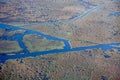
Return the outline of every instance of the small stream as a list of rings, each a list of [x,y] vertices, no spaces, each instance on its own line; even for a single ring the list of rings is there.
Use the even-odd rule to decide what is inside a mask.
[[[20,46],[23,50],[23,52],[21,52],[25,54],[19,54],[21,53],[19,52],[15,53],[15,55],[8,55],[4,54],[0,55],[0,63],[4,63],[6,60],[11,59],[17,59],[29,57],[32,56],[30,57],[35,57],[41,55],[50,54],[54,54],[67,52],[76,51],[80,51],[90,49],[102,49],[104,51],[109,50],[113,48],[119,49],[119,47],[115,47],[119,45],[120,45],[120,42],[111,43],[107,44],[100,44],[91,46],[87,46],[81,47],[71,48],[71,47],[68,40],[67,40],[60,38],[54,37],[49,35],[43,34],[43,33],[32,30],[21,28],[17,27],[4,24],[0,24],[0,28],[7,29],[7,30],[10,29],[14,31],[15,30],[25,30],[27,31],[22,34],[16,34],[11,37],[4,36],[0,37],[1,39],[6,40],[12,41],[17,40]],[[46,38],[49,40],[61,41],[64,42],[65,46],[64,49],[57,49],[46,51],[42,51],[34,52],[30,53],[27,49],[27,48],[23,42],[22,41],[24,35],[28,35],[29,34],[36,34]]]
[[[100,44],[89,46],[85,46],[81,47],[71,48],[70,43],[69,45],[69,40],[64,40],[66,39],[59,38],[45,34],[42,33],[37,31],[31,30],[24,28],[17,27],[15,26],[11,26],[6,24],[0,23],[0,28],[4,28],[3,29],[12,31],[17,30],[24,30],[26,31],[22,34],[16,34],[11,37],[5,36],[1,36],[0,39],[6,40],[13,41],[17,40],[20,46],[23,50],[22,53],[23,53],[25,54],[20,54],[21,52],[18,52],[14,54],[16,55],[11,55],[1,54],[0,57],[0,63],[4,63],[6,60],[11,59],[17,59],[29,57],[32,56],[30,57],[35,57],[40,55],[51,54],[55,54],[67,52],[76,51],[80,51],[90,49],[102,49],[103,51],[110,50],[113,48],[118,49],[116,50],[120,51],[120,47],[115,47],[119,45],[120,45],[120,42],[116,42],[107,44]],[[64,49],[56,49],[47,51],[43,51],[33,52],[31,54],[22,40],[24,35],[28,35],[29,34],[36,34],[42,36],[40,37],[44,37],[49,40],[61,41],[64,42]],[[101,7],[112,3],[118,1],[120,1],[120,0],[116,0],[114,1],[105,3],[105,4],[98,6],[95,7],[87,11],[82,15],[72,18],[68,20],[64,20],[61,22],[75,22],[73,21],[79,20],[83,18],[91,13]],[[116,13],[111,15],[115,15],[115,16],[120,14],[120,13]],[[57,22],[51,21],[53,22],[48,22],[51,23],[55,24]],[[108,57],[110,56],[106,56],[104,57]]]

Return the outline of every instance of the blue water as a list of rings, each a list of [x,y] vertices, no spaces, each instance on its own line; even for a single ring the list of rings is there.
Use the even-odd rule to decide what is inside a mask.
[[[88,8],[92,6],[96,6],[96,5],[87,1],[82,0],[78,0],[80,1],[78,3],[86,8]]]
[[[120,16],[120,12],[116,12],[109,14],[109,17],[115,17]]]
[[[80,14],[71,18],[68,19],[58,20],[53,21],[55,20],[43,21],[42,21],[38,23],[28,24],[22,26],[32,26],[36,25],[45,24],[47,23],[56,25],[65,23],[66,22],[74,22],[83,18],[87,16],[91,13],[98,9],[99,9],[105,6],[116,2],[120,2],[120,0],[109,1],[103,4],[97,5],[99,6],[89,3],[90,2],[86,2],[82,0],[82,1],[84,4],[83,5],[85,4],[88,5],[96,6],[92,8],[82,14]],[[81,2],[81,4],[82,4],[82,3]]]
[[[74,22],[83,18],[87,16],[96,10],[108,5],[113,3],[116,2],[120,2],[120,0],[113,0],[115,1],[110,1],[105,3],[92,8],[85,12],[81,15],[79,15],[75,17],[71,18],[67,20],[63,20],[62,22]],[[119,14],[118,12],[117,15]],[[95,6],[95,5],[94,4],[94,6]]]
[[[109,58],[112,57],[106,54],[104,56],[105,58]]]
[[[10,0],[0,0],[0,3],[6,3]]]
[[[20,54],[20,52],[15,53],[15,55],[8,55],[4,54],[0,55],[0,63],[4,63],[6,60],[11,59],[17,59],[29,57],[31,56],[34,57],[41,55],[50,54],[54,54],[68,52],[74,51],[78,51],[90,49],[102,49],[104,51],[109,50],[113,48],[116,48],[119,52],[120,50],[120,48],[116,47],[118,48],[114,47],[118,45],[120,45],[120,42],[116,42],[107,44],[100,44],[91,46],[87,46],[81,47],[71,48],[71,47],[68,40],[67,40],[60,38],[59,38],[45,34],[43,34],[43,33],[32,30],[27,29],[25,28],[21,28],[14,26],[12,26],[5,24],[0,23],[0,28],[2,28],[6,30],[7,31],[21,30],[25,30],[26,31],[22,34],[16,34],[11,37],[5,36],[1,36],[0,39],[13,41],[16,40],[17,40],[20,46],[23,50],[23,51],[21,52],[25,54]],[[60,41],[64,42],[64,49],[57,49],[46,51],[41,51],[30,53],[27,49],[27,48],[23,42],[22,41],[24,35],[28,35],[26,34],[36,34],[46,38],[46,39],[51,40]],[[65,22],[71,22],[82,19],[84,17],[91,13],[95,10],[103,6],[103,5],[101,6],[102,5],[98,6],[90,10],[89,10],[82,15],[76,17],[68,20],[62,21]],[[110,56],[108,55],[104,55],[105,58],[110,58]],[[50,21],[50,23],[56,24],[58,22]],[[112,2],[107,2],[109,3],[103,4],[106,5],[112,3]],[[120,1],[120,0],[117,0],[113,1],[113,2],[118,1]],[[117,15],[119,14],[118,12]],[[112,45],[116,45],[114,46]]]
[[[0,28],[6,29],[9,30],[7,29],[16,30],[26,30],[26,32],[22,34],[16,34],[11,37],[4,36],[0,37],[1,39],[13,41],[13,40],[17,40],[20,46],[23,50],[22,52],[25,54],[20,54],[20,52],[16,53],[14,54],[16,55],[7,55],[3,54],[5,55],[0,55],[0,62],[3,63],[7,60],[10,59],[17,59],[29,57],[31,56],[34,57],[41,55],[50,54],[55,54],[59,53],[63,52],[61,53],[65,52],[78,51],[90,49],[103,49],[101,50],[105,51],[113,48],[120,49],[113,46],[114,45],[120,45],[120,42],[113,43],[107,44],[100,44],[92,46],[87,46],[81,47],[71,48],[71,47],[68,40],[63,39],[54,37],[49,35],[43,34],[43,33],[32,30],[30,30],[22,28],[17,27],[4,24],[0,24]],[[30,53],[27,49],[27,48],[22,41],[23,36],[28,34],[34,34],[41,35],[39,36],[45,37],[49,40],[55,40],[64,42],[65,46],[64,49],[57,49],[46,51],[42,51],[34,52]],[[108,56],[103,56],[106,57]]]
[[[104,76],[103,77],[102,75],[101,80],[108,80],[108,77]]]

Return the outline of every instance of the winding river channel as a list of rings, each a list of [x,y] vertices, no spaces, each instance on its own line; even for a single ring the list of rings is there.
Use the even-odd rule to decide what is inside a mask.
[[[3,54],[0,55],[0,63],[4,63],[6,60],[13,59],[17,59],[29,57],[35,57],[41,55],[50,54],[54,54],[67,52],[76,51],[80,51],[90,49],[102,49],[104,51],[113,49],[114,48],[119,50],[117,51],[120,51],[120,47],[116,47],[120,45],[120,42],[116,42],[105,44],[100,44],[89,46],[85,46],[81,47],[71,48],[70,43],[69,45],[69,40],[64,40],[66,39],[59,38],[45,34],[42,33],[37,31],[31,30],[24,28],[17,27],[15,26],[11,26],[6,24],[0,23],[0,28],[7,30],[15,31],[16,30],[24,30],[26,31],[22,34],[18,33],[20,34],[16,34],[11,37],[5,36],[1,36],[0,39],[6,40],[13,41],[17,40],[20,46],[23,50],[23,51],[21,52],[25,54],[21,54],[20,52],[15,53],[15,55],[11,55]],[[34,52],[30,53],[28,49],[27,51],[27,48],[22,40],[24,35],[28,35],[29,34],[36,34],[46,38],[46,39],[51,40],[60,41],[64,42],[65,46],[64,45],[64,49],[57,49],[46,51],[42,51]],[[84,14],[68,20],[63,21],[65,20],[62,21],[64,22],[73,22],[77,20],[79,20],[84,17],[91,13],[95,10],[105,5],[111,4],[112,3],[116,1],[111,1],[113,2],[104,3],[106,4],[101,5],[89,10],[90,11],[85,12]],[[51,23],[55,23],[53,22],[55,21],[51,22]],[[120,1],[120,0],[116,0],[119,1]],[[117,14],[119,14],[118,12]]]
[[[7,29],[7,30],[9,29],[14,31],[15,30],[24,30],[26,31],[22,34],[16,34],[11,37],[4,36],[0,37],[1,39],[6,40],[12,41],[17,40],[20,46],[23,50],[24,54],[20,54],[20,52],[16,53],[14,54],[16,55],[8,55],[4,54],[0,55],[0,62],[2,63],[9,59],[17,59],[29,57],[32,56],[30,57],[35,57],[40,55],[51,54],[56,54],[62,52],[60,53],[67,52],[76,51],[80,51],[90,49],[102,49],[103,51],[113,49],[111,48],[115,48],[119,50],[119,47],[116,46],[120,45],[120,42],[111,43],[107,44],[100,44],[89,46],[80,47],[72,48],[71,47],[68,40],[63,39],[54,37],[49,35],[43,34],[43,33],[32,30],[21,28],[14,26],[12,26],[4,24],[0,24],[0,28]],[[27,48],[23,42],[22,43],[22,39],[24,35],[28,35],[29,34],[36,34],[46,38],[49,40],[53,40],[60,41],[64,42],[65,46],[64,49],[57,49],[46,51],[34,52],[30,53],[27,49]]]

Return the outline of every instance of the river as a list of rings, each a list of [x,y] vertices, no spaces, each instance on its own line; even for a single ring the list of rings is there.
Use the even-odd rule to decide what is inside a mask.
[[[8,40],[12,41],[17,40],[20,46],[23,50],[23,53],[25,54],[21,54],[18,52],[19,53],[15,53],[15,55],[8,55],[4,54],[0,55],[0,63],[4,63],[6,60],[11,59],[17,59],[29,57],[32,56],[30,57],[34,57],[47,54],[54,54],[67,52],[76,51],[80,51],[90,49],[102,49],[103,51],[112,49],[113,48],[119,49],[119,47],[115,47],[119,45],[120,45],[120,42],[111,43],[107,44],[101,44],[89,46],[80,47],[72,48],[71,47],[68,40],[63,39],[59,38],[44,34],[43,33],[32,30],[21,28],[15,26],[11,26],[6,24],[2,24],[1,22],[0,27],[1,28],[6,29],[6,30],[10,29],[14,31],[15,30],[27,30],[22,34],[16,34],[11,37],[3,36],[0,38],[4,40]],[[22,43],[22,39],[24,35],[28,35],[29,34],[36,34],[46,38],[49,40],[55,40],[64,42],[65,46],[64,49],[57,49],[46,51],[32,52],[31,54],[27,49],[27,48],[23,42]]]
[[[102,49],[103,51],[110,50],[113,48],[118,49],[118,51],[120,51],[120,47],[115,47],[119,45],[120,45],[120,42],[116,42],[105,44],[100,44],[89,46],[85,46],[81,47],[71,48],[70,43],[69,45],[69,40],[67,40],[60,38],[55,37],[50,35],[44,34],[40,32],[32,30],[26,29],[27,28],[22,28],[15,26],[11,26],[6,24],[0,23],[0,28],[2,28],[6,30],[12,30],[10,31],[19,30],[24,30],[26,31],[22,34],[16,34],[11,37],[5,36],[1,36],[0,38],[4,40],[7,40],[12,41],[17,40],[20,46],[23,50],[23,51],[21,52],[25,54],[20,54],[20,52],[16,53],[14,54],[16,55],[8,55],[4,54],[0,55],[0,63],[4,63],[6,60],[13,59],[17,59],[29,57],[34,57],[47,54],[54,54],[67,52],[76,51],[80,51],[90,49]],[[30,53],[28,49],[27,51],[27,48],[22,40],[24,35],[28,35],[29,34],[36,34],[46,38],[46,39],[51,40],[60,41],[64,42],[65,46],[64,45],[64,49],[56,49],[47,51],[43,51],[35,52]],[[95,10],[101,7],[112,3],[118,1],[120,1],[120,0],[114,0],[116,1],[109,2],[99,6],[93,8],[87,11],[83,14],[74,18],[68,20],[64,20],[61,22],[71,22],[71,21],[73,22],[77,20],[79,20],[83,18],[94,11]],[[54,24],[57,22],[52,21],[54,22],[49,22]]]

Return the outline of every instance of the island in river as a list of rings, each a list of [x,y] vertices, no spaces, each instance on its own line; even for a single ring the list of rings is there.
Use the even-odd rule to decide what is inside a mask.
[[[119,74],[120,75],[119,69],[120,69],[120,24],[119,26],[120,17],[119,12],[120,14],[120,0],[104,0],[106,1],[100,0],[99,1],[93,0],[43,0],[29,0],[31,1],[23,0],[5,0],[0,2],[0,79],[3,80],[61,80],[120,80]]]

